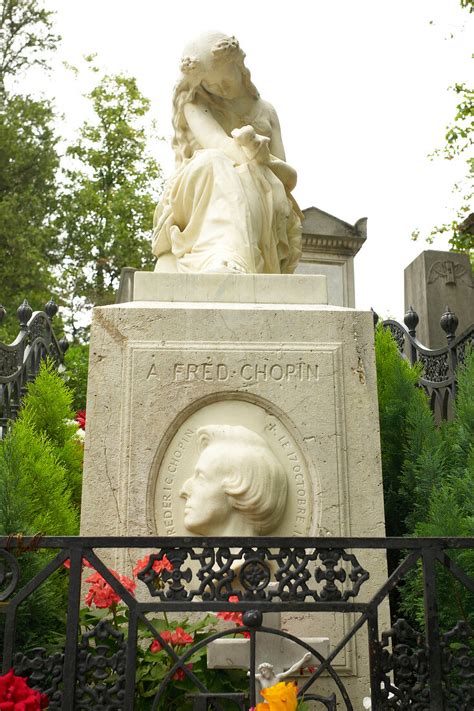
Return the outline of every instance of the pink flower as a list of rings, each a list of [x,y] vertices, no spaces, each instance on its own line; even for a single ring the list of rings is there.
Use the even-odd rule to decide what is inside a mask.
[[[238,612],[231,612],[226,611],[222,612],[218,612],[216,616],[224,620],[233,622],[237,626],[242,626],[244,625],[242,617],[242,613]],[[238,596],[233,595],[228,597],[228,601],[232,603],[239,602]],[[242,633],[245,638],[250,638],[250,633],[246,631]]]
[[[47,696],[29,687],[26,682],[26,678],[14,675],[13,668],[8,673],[0,677],[0,710],[5,711],[40,711],[47,708],[49,702]]]
[[[85,598],[85,604],[90,607],[92,605],[100,609],[111,607],[117,604],[121,599],[119,595],[99,573],[95,572],[84,581],[91,584],[91,586]],[[136,582],[125,576],[119,575],[116,571],[110,570],[112,574],[126,589],[129,593],[134,594],[136,587]]]
[[[159,574],[164,570],[171,572],[173,571],[173,565],[164,553],[161,560],[154,560],[152,568],[153,571]],[[145,569],[149,562],[150,556],[147,556],[142,559],[137,561],[136,565],[133,569],[133,574],[136,578],[141,571]]]

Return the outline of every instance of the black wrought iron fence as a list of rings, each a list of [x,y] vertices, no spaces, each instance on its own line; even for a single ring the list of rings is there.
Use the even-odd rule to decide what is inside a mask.
[[[451,419],[453,402],[456,394],[456,372],[458,365],[463,363],[468,348],[474,348],[474,323],[456,337],[456,331],[458,324],[458,317],[447,307],[440,319],[440,326],[446,334],[447,344],[444,348],[430,349],[421,344],[416,337],[416,331],[419,321],[419,315],[410,307],[404,318],[404,325],[390,319],[382,322],[384,327],[389,329],[395,340],[401,355],[407,358],[412,365],[422,363],[422,373],[418,384],[427,392],[436,421]],[[378,318],[375,313],[374,318],[376,323]]]
[[[474,600],[474,582],[454,558],[474,548],[474,538],[401,539],[397,538],[172,538],[9,538],[0,539],[0,610],[3,615],[3,674],[13,668],[16,674],[29,677],[29,684],[48,696],[50,711],[80,709],[164,709],[171,710],[246,709],[258,702],[259,642],[264,634],[293,641],[303,653],[311,653],[314,665],[300,683],[298,697],[328,710],[359,708],[348,689],[348,678],[337,671],[336,658],[362,632],[368,649],[371,709],[413,709],[419,711],[467,711],[474,708],[474,634],[470,624],[474,608],[464,608],[466,616],[449,629],[442,629],[438,607],[438,572],[443,571]],[[21,608],[54,575],[63,575],[67,589],[67,617],[63,644],[19,649],[15,633]],[[350,616],[351,622],[340,639],[331,639],[330,651],[324,654],[293,632],[267,626],[262,615],[271,611],[301,615]],[[380,614],[391,592],[411,574],[422,578],[425,629],[416,629],[405,619],[400,619],[386,632],[380,632]],[[233,638],[237,634],[247,635],[248,662],[240,679],[241,688],[228,689],[224,671],[211,679],[200,674],[206,651],[219,640]],[[103,560],[114,549],[150,553],[136,569],[138,585],[110,570]],[[374,593],[368,582],[381,564],[374,551],[403,550],[402,562]],[[32,551],[50,551],[51,559],[31,579],[20,585],[22,559]],[[209,613],[243,615],[237,626],[221,629],[202,617]],[[193,636],[168,619],[169,613],[184,613],[195,619]],[[95,615],[80,610],[87,575],[89,604],[94,597],[99,608]],[[143,667],[153,682],[141,697],[136,688],[143,684]],[[329,693],[320,693],[322,679],[333,684]]]
[[[53,330],[52,322],[59,308],[51,299],[45,306],[44,311],[33,312],[26,299],[17,310],[20,330],[15,340],[9,344],[0,343],[0,439],[5,436],[10,421],[15,419],[21,406],[21,401],[26,391],[27,384],[36,378],[42,360],[49,356],[58,365],[62,363],[64,354],[69,346],[66,337],[58,340]],[[4,319],[6,312],[4,308],[0,306],[0,322]]]

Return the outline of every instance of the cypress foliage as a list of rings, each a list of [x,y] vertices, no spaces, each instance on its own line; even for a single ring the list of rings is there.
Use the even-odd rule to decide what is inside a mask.
[[[458,387],[453,420],[436,427],[425,393],[417,385],[420,372],[399,355],[397,346],[388,330],[378,327],[375,337],[386,524],[387,536],[474,536],[474,351],[467,355],[464,366],[457,369]],[[440,567],[437,572],[440,625],[444,630],[451,629],[459,619],[474,624],[474,598],[447,570]],[[394,595],[391,601],[393,615],[404,614],[419,627],[424,627],[423,581],[421,567],[407,577],[400,598]],[[448,553],[469,575],[474,576],[474,552],[466,550]],[[389,568],[394,569],[400,557],[392,553],[389,557]]]
[[[38,438],[51,447],[50,456],[56,460],[55,470],[59,472],[61,467],[66,487],[65,491],[70,493],[71,501],[79,511],[81,496],[83,453],[82,444],[76,436],[77,426],[74,420],[75,413],[73,409],[74,394],[69,388],[65,386],[62,378],[50,362],[43,362],[39,376],[28,386],[28,394],[24,401],[18,422],[13,425],[13,431],[31,428],[36,432]],[[62,535],[67,535],[63,530]]]
[[[396,344],[390,332],[380,324],[376,329],[375,342],[382,461],[386,530],[387,536],[403,536],[407,533],[406,520],[413,506],[403,480],[411,478],[408,473],[410,460],[417,460],[418,453],[425,449],[425,443],[433,437],[434,426],[426,397],[423,391],[417,387],[420,372],[419,368],[411,367],[407,360],[401,358]],[[417,422],[423,423],[423,427],[417,428]],[[408,469],[404,476],[404,469]]]
[[[7,437],[0,445],[0,535],[20,534],[29,535],[77,535],[79,531],[79,511],[80,477],[82,465],[82,446],[76,436],[77,424],[69,422],[72,418],[71,405],[72,396],[51,364],[44,363],[35,382],[31,383],[18,418],[12,425]],[[20,605],[18,614],[17,641],[24,649],[45,643],[64,621],[65,609],[66,577],[62,570],[54,574]],[[52,556],[51,552],[23,552],[19,550],[17,554],[22,575],[17,590],[38,573]]]
[[[63,375],[67,383],[68,387],[72,390],[74,397],[72,405],[74,410],[77,411],[86,409],[87,384],[89,360],[89,345],[81,343],[73,343],[66,352],[64,361],[66,369]]]
[[[463,367],[458,368],[458,388],[453,421],[445,423],[438,430],[438,440],[432,451],[423,450],[411,470],[416,473],[416,486],[410,490],[414,500],[414,509],[408,521],[411,536],[474,536],[474,352],[470,351]],[[437,572],[439,614],[441,627],[445,630],[452,629],[458,620],[464,620],[474,627],[474,596],[445,569],[439,566]],[[422,626],[424,622],[422,600],[423,596],[422,575],[419,569],[416,574],[410,576],[402,592],[404,610]],[[459,551],[450,551],[449,555],[469,576],[474,577],[474,551],[466,549]],[[405,467],[405,481],[410,470]]]

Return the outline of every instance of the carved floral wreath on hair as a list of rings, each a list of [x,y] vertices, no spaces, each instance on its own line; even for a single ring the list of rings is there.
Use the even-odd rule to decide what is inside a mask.
[[[214,60],[219,61],[229,61],[232,57],[241,52],[239,43],[235,36],[220,39],[211,50]],[[183,56],[180,65],[180,69],[183,74],[189,74],[197,70],[201,63],[198,58],[189,56]]]
[[[212,53],[216,58],[228,56],[234,54],[240,50],[240,46],[238,41],[235,36],[230,36],[232,37],[224,38],[216,43],[212,50]]]
[[[181,60],[180,68],[182,73],[187,74],[193,72],[197,68],[200,63],[198,59],[188,56],[184,56]]]

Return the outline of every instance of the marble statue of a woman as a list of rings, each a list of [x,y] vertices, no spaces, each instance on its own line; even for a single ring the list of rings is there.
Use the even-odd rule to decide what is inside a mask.
[[[174,91],[173,104],[174,147],[177,167],[155,212],[153,240],[153,253],[157,256],[156,272],[168,272],[293,273],[301,253],[301,213],[290,193],[296,183],[296,171],[286,162],[277,113],[269,103],[261,99],[244,64],[244,54],[235,38],[218,32],[208,32],[186,46],[181,62],[181,74]]]

